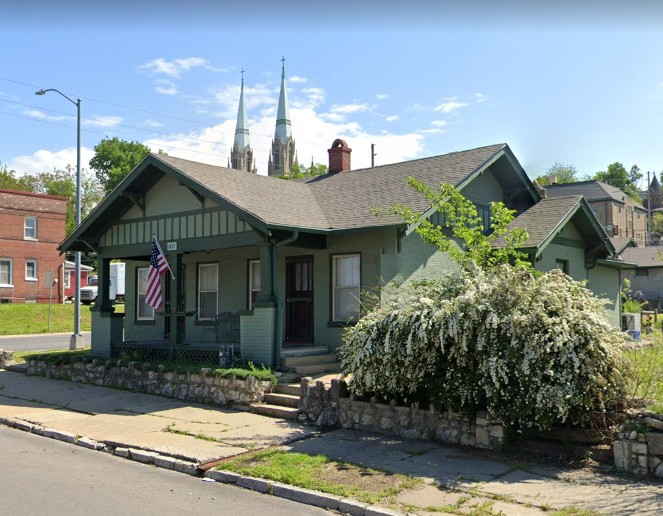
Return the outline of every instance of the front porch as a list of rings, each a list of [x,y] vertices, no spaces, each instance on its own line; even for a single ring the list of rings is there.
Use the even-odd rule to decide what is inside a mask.
[[[95,353],[113,358],[130,357],[143,360],[161,360],[228,365],[238,360],[274,367],[280,366],[291,367],[287,362],[291,360],[293,366],[298,366],[303,374],[308,372],[304,366],[314,364],[303,357],[324,355],[323,362],[328,362],[329,347],[311,342],[291,341],[278,337],[284,324],[277,326],[277,308],[275,304],[271,306],[256,306],[251,310],[219,313],[210,324],[196,326],[195,313],[165,313],[158,315],[150,333],[137,334],[130,326],[135,323],[130,315],[112,312],[92,311],[92,347]],[[180,332],[184,338],[175,340],[166,332],[160,338],[157,323],[168,326],[171,331],[175,328],[191,326],[193,330]],[[318,372],[323,372],[328,369],[322,368]],[[127,307],[132,305],[127,301]]]

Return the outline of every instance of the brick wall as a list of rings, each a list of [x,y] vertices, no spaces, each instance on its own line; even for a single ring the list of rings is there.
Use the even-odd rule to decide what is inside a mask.
[[[46,274],[52,270],[53,277],[62,281],[62,266],[65,256],[60,256],[57,246],[64,240],[66,233],[66,197],[61,197],[0,189],[0,259],[11,260],[12,278],[11,285],[0,286],[0,299],[10,299],[14,302],[49,302],[50,289],[46,281]],[[37,239],[24,239],[24,223],[26,217],[35,217],[37,221]],[[30,260],[35,260],[37,265],[36,280],[26,279],[26,262]],[[53,287],[53,302],[62,302],[61,286],[58,282]]]

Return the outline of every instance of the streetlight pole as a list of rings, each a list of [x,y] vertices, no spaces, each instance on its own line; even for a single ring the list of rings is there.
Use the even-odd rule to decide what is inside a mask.
[[[58,93],[77,107],[77,160],[76,183],[76,229],[81,224],[81,99],[75,101],[57,89],[50,88],[40,90],[34,93],[37,95],[43,95],[51,91]],[[80,326],[80,311],[81,255],[80,251],[75,251],[75,276],[74,315],[74,331],[70,339],[70,349],[79,349],[84,348],[84,339],[81,333]]]

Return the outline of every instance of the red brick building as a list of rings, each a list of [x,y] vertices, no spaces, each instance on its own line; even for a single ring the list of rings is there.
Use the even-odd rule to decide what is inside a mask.
[[[47,281],[49,274],[53,281],[52,298],[54,302],[63,302],[64,256],[60,255],[57,247],[66,237],[66,217],[67,199],[64,197],[0,189],[0,302],[47,303],[51,292],[51,286]]]

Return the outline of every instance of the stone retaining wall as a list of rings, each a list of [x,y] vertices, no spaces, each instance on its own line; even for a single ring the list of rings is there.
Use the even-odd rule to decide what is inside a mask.
[[[650,474],[663,478],[663,415],[643,414],[629,420],[621,425],[617,440],[613,442],[614,462],[616,468],[638,475],[645,475]]]
[[[504,442],[504,430],[502,426],[489,421],[485,412],[478,413],[474,419],[467,419],[452,411],[436,412],[434,408],[420,409],[416,403],[408,407],[396,406],[394,402],[387,404],[377,403],[374,398],[368,402],[358,400],[348,392],[347,385],[344,381],[332,380],[331,387],[326,389],[322,382],[313,383],[312,378],[302,378],[300,386],[300,420],[312,422],[323,428],[338,427],[371,431],[407,438],[430,440],[476,447],[495,449]]]
[[[271,392],[272,388],[270,381],[261,381],[251,376],[244,379],[232,378],[222,378],[215,376],[212,369],[201,369],[201,374],[166,372],[160,365],[157,371],[143,371],[136,368],[137,362],[132,362],[124,366],[115,361],[95,360],[89,363],[78,362],[73,364],[55,366],[33,360],[28,363],[28,374],[42,375],[46,377],[96,385],[119,388],[142,393],[159,395],[183,400],[220,405],[246,405],[262,401],[266,392]]]

